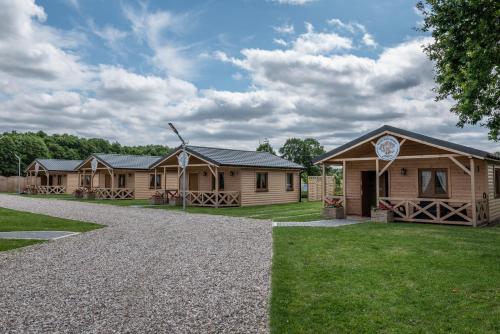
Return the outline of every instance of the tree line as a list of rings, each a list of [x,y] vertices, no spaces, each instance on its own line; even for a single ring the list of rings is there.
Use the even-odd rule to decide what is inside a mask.
[[[13,132],[6,132],[0,135],[0,175],[9,176],[18,175],[18,161],[16,154],[21,158],[21,172],[36,158],[82,160],[86,158],[93,153],[110,153],[140,155],[152,155],[163,156],[172,150],[168,146],[158,145],[130,146],[124,146],[117,142],[111,142],[107,140],[98,138],[89,138],[89,139],[67,134],[56,134],[50,135],[40,131],[38,132],[27,132],[23,133]]]

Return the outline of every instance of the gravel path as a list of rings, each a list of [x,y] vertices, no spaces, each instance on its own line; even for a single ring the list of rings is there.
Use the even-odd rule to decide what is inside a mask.
[[[90,333],[260,333],[269,331],[267,314],[272,250],[272,226],[270,222],[230,217],[186,214],[154,209],[131,208],[57,200],[25,198],[0,194],[0,206],[3,207],[104,224],[109,227],[17,250],[0,253],[0,333],[43,332]]]

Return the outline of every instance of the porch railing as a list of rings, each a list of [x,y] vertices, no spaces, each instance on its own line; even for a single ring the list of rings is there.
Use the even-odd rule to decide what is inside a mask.
[[[186,196],[188,203],[193,206],[212,207],[233,207],[240,206],[239,192],[235,191],[205,192],[207,191],[187,191]],[[181,191],[180,193],[182,198],[183,191]]]
[[[473,225],[472,204],[470,200],[445,199],[427,198],[405,198],[379,197],[380,204],[393,211],[395,220],[414,222],[435,223],[465,225]],[[487,199],[483,199],[476,202],[476,224],[486,223],[488,219]]]
[[[135,195],[134,189],[124,188],[117,188],[113,189],[109,188],[92,188],[92,189],[95,193],[95,198],[98,199],[134,199]],[[81,187],[78,189],[84,191],[89,189],[87,188],[81,188]]]
[[[65,194],[66,192],[66,187],[64,186],[48,186],[28,185],[26,188],[27,192],[31,194],[49,195],[50,194]]]

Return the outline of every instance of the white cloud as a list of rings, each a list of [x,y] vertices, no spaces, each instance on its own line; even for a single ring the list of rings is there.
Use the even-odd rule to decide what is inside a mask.
[[[275,38],[274,40],[273,38],[273,42],[278,45],[286,47],[288,44],[285,40],[281,39],[279,39]]]
[[[315,32],[312,24],[305,22],[307,32],[299,36],[293,43],[293,49],[299,53],[312,54],[322,54],[331,52],[337,50],[348,49],[352,48],[352,43],[351,39],[339,35],[335,33],[331,33]]]
[[[361,42],[366,46],[372,47],[376,47],[377,43],[374,38],[372,34],[368,33],[368,32],[365,26],[359,23],[355,22],[350,22],[346,23],[336,18],[334,18],[327,21],[329,25],[340,30],[348,32],[352,34],[362,34]]]
[[[272,0],[270,1],[276,2],[280,4],[292,5],[296,5],[298,6],[305,5],[316,1],[318,0]]]
[[[273,27],[273,28],[275,31],[281,34],[293,34],[295,31],[294,26],[290,24],[291,25],[285,24],[281,25],[283,26]]]
[[[102,137],[128,144],[162,143],[176,146],[176,140],[164,126],[172,120],[193,144],[246,148],[255,149],[259,138],[271,138],[276,145],[282,144],[287,138],[312,136],[319,139],[329,149],[385,123],[469,145],[493,150],[493,143],[488,143],[485,129],[471,126],[459,131],[455,128],[456,117],[449,112],[451,101],[433,102],[433,65],[423,53],[421,47],[427,40],[415,39],[384,49],[374,58],[351,55],[354,37],[362,38],[367,31],[353,23],[354,36],[324,31],[316,32],[311,24],[306,25],[306,32],[296,37],[280,49],[269,50],[254,48],[243,49],[238,57],[220,52],[210,53],[212,57],[235,67],[234,80],[248,79],[251,86],[241,91],[209,89],[201,90],[165,67],[165,72],[153,75],[114,65],[89,66],[78,56],[80,39],[71,38],[73,33],[49,28],[44,22],[47,13],[31,1],[0,1],[3,9],[0,15],[0,131],[44,130],[50,132],[69,132],[80,135]],[[152,48],[152,58],[161,55],[166,37],[181,33],[176,17],[168,13],[153,13],[137,10],[131,20],[133,34]],[[182,48],[174,56],[183,57],[182,47],[167,39],[167,47]],[[346,27],[345,33],[352,34]]]
[[[128,36],[128,32],[118,29],[111,25],[105,25],[104,27],[100,28],[95,24],[93,20],[89,20],[89,25],[93,33],[105,41],[112,47],[117,47],[117,43],[124,39]]]
[[[189,14],[180,14],[176,15],[166,11],[149,12],[147,7],[143,2],[139,8],[123,5],[123,12],[132,25],[132,30],[138,38],[145,41],[154,53],[151,59],[152,63],[159,68],[164,70],[167,74],[183,77],[190,77],[195,73],[196,61],[185,54],[187,47],[180,44],[174,41],[174,36],[178,35],[190,26],[190,19],[192,19]]]

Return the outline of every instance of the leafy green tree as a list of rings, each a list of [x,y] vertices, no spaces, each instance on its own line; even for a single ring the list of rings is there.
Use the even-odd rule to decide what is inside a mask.
[[[489,129],[489,138],[496,141],[499,139],[500,121],[500,69],[500,2],[496,0],[427,0],[418,2],[417,7],[424,16],[424,22],[420,30],[426,32],[432,32],[433,42],[425,46],[425,50],[430,59],[436,62],[436,67],[437,99],[441,100],[452,97],[455,102],[451,110],[458,115],[459,119],[458,125],[462,127],[466,124],[475,124],[479,122]]]
[[[276,155],[276,153],[273,148],[270,144],[268,140],[265,140],[263,143],[259,144],[259,145],[256,150],[256,151],[261,152],[266,152],[270,153],[274,155]]]
[[[324,147],[315,139],[311,138],[307,138],[303,140],[298,138],[289,138],[285,143],[279,150],[279,152],[283,158],[287,159],[299,164],[303,165],[305,168],[305,172],[301,175],[303,175],[304,180],[307,180],[307,176],[314,176],[321,175],[321,170],[319,166],[313,165],[312,160],[315,157],[321,154],[325,153]]]
[[[16,147],[14,141],[11,136],[5,136],[0,139],[0,175],[4,175],[8,176],[13,175],[17,175],[17,159],[14,154]]]

